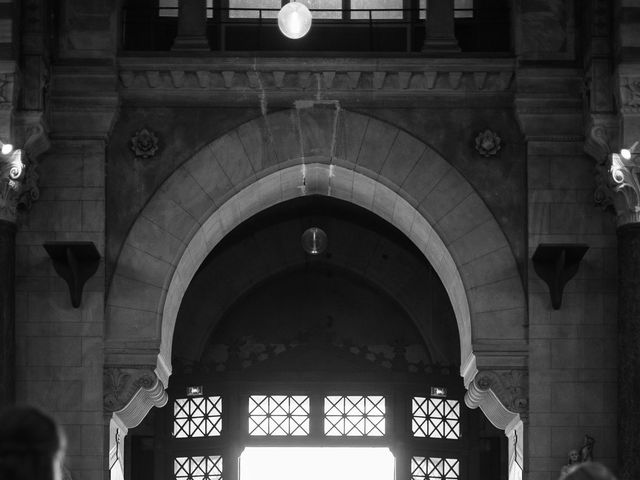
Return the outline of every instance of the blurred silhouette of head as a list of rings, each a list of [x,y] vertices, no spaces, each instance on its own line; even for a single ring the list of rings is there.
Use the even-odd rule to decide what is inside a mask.
[[[616,480],[615,476],[609,469],[599,462],[588,461],[586,462],[580,463],[570,466],[563,480]]]
[[[66,442],[61,429],[53,419],[35,408],[26,406],[13,406],[0,411],[0,480],[60,480],[62,476],[62,464]]]

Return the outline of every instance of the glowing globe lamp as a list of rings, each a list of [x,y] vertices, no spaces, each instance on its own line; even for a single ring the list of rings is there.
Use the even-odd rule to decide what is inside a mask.
[[[298,39],[307,34],[310,29],[312,20],[311,12],[309,10],[305,5],[299,2],[292,1],[281,8],[278,14],[278,24],[279,28],[284,35],[291,39]]]
[[[317,227],[311,227],[302,234],[301,240],[303,249],[309,254],[314,255],[318,255],[324,252],[327,246],[327,235],[323,230]]]

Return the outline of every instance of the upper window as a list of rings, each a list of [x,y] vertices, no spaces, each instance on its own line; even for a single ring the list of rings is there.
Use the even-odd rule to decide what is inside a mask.
[[[309,396],[261,395],[252,395],[249,399],[249,434],[255,436],[296,436],[309,434]]]
[[[176,438],[220,436],[222,428],[222,400],[220,396],[211,396],[209,397],[193,397],[176,399],[174,403],[174,411],[173,434]]]
[[[414,397],[412,403],[412,430],[415,437],[423,437],[449,439],[456,439],[460,438],[460,403],[456,400],[450,400],[443,398]]]
[[[381,396],[327,396],[324,403],[325,416],[324,429],[327,436],[383,436],[385,432],[385,398]]]

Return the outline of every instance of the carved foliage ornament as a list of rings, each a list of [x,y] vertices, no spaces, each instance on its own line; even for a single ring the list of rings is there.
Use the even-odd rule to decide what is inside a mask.
[[[528,376],[526,370],[509,370],[507,371],[480,371],[476,377],[475,381],[479,389],[484,390],[491,388],[498,397],[503,405],[512,412],[518,413],[525,417],[528,410]]]
[[[29,163],[23,150],[14,150],[10,155],[0,155],[0,219],[15,222],[17,217],[18,210],[23,209],[27,210],[30,208],[32,201],[37,199],[39,195],[37,184],[37,175],[35,167],[35,163]]]
[[[106,368],[103,373],[103,385],[104,389],[103,398],[103,402],[105,411],[110,412],[118,411],[125,407],[140,387],[148,389],[153,387],[156,378],[153,370],[149,369],[123,368]]]
[[[502,140],[500,136],[496,133],[491,130],[487,129],[480,133],[475,139],[475,148],[482,156],[486,157],[495,156],[499,151],[502,147]]]
[[[137,131],[131,138],[131,149],[137,158],[142,158],[144,159],[153,157],[159,149],[159,144],[157,135],[146,128]]]

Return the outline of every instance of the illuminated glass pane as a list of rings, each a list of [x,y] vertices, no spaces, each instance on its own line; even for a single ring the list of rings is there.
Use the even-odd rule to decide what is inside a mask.
[[[174,474],[176,480],[222,480],[222,456],[197,456],[195,457],[178,457],[174,459]]]
[[[313,19],[342,19],[342,0],[308,0],[305,2],[311,11]]]
[[[412,457],[411,466],[411,480],[459,480],[459,460],[450,458]]]
[[[324,404],[325,419],[324,426],[325,434],[329,436],[383,436],[385,432],[385,398],[381,396],[326,396]]]
[[[262,12],[261,17],[264,18],[277,18],[278,11],[281,7],[281,0],[229,0],[229,18],[251,18],[256,19],[260,18],[260,12]]]
[[[249,398],[249,434],[255,436],[292,436],[309,435],[309,396],[293,396],[275,395],[271,396],[259,395],[254,395]]]
[[[159,0],[159,4],[158,15],[161,17],[178,17],[178,0]],[[213,18],[213,0],[207,0],[206,4],[207,6],[207,18]]]
[[[454,0],[454,18],[473,18],[474,14],[473,9],[473,0]],[[425,20],[426,16],[426,0],[420,0],[420,18]]]
[[[373,20],[397,20],[403,18],[403,0],[351,0],[351,9],[356,11],[351,11],[351,19],[364,20],[368,20],[370,13]]]
[[[438,398],[414,397],[412,401],[412,431],[415,437],[422,437],[452,439],[456,439],[460,438],[460,405],[458,401]]]
[[[178,438],[217,436],[221,435],[222,425],[222,400],[220,396],[213,396],[209,397],[195,397],[176,399],[174,403],[174,416],[173,435]]]

